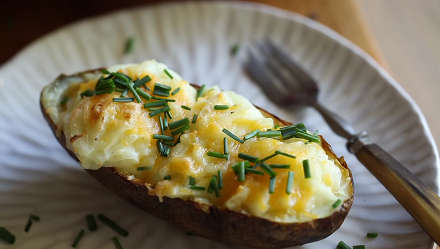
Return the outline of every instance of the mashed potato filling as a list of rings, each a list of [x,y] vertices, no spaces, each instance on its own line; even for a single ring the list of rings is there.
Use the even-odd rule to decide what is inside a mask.
[[[113,98],[119,98],[121,93],[117,92],[81,97],[81,93],[89,89],[94,89],[100,75],[87,76],[66,90],[64,95],[69,100],[60,107],[56,114],[51,114],[57,122],[59,133],[64,132],[67,146],[78,158],[85,169],[98,169],[102,167],[114,167],[134,181],[144,183],[150,190],[150,194],[160,197],[181,198],[215,205],[231,210],[276,221],[291,222],[305,221],[328,216],[334,212],[333,204],[339,199],[344,201],[350,197],[352,190],[348,170],[327,155],[321,144],[298,138],[284,140],[256,136],[241,143],[234,140],[222,131],[226,129],[241,138],[257,129],[264,131],[276,129],[274,120],[266,117],[245,98],[233,92],[222,91],[217,87],[206,88],[198,99],[196,89],[163,64],[151,60],[138,64],[123,65],[107,68],[111,72],[120,72],[134,79],[150,76],[151,80],[142,89],[154,97],[153,92],[156,83],[171,86],[171,91],[180,88],[178,92],[166,98],[174,100],[168,103],[172,119],[168,118],[168,124],[186,118],[192,121],[197,114],[196,122],[190,122],[190,128],[177,137],[176,135],[167,157],[160,154],[154,134],[162,134],[159,116],[163,119],[165,114],[149,117],[152,111],[142,105],[158,99],[127,102],[115,102]],[[275,191],[269,194],[270,176],[266,173],[262,175],[247,173],[244,181],[239,181],[236,172],[230,167],[244,160],[238,157],[239,152],[261,158],[273,155],[276,150],[296,156],[296,158],[277,155],[264,162],[268,164],[289,164],[290,168],[275,169]],[[213,174],[218,175],[220,170],[223,178],[223,188],[219,190],[220,196],[208,191]],[[207,152],[213,151],[223,153],[224,147],[223,138],[228,137],[229,158],[219,158],[208,156]],[[305,179],[302,161],[308,158],[312,177]],[[289,195],[286,191],[289,172],[293,172],[293,184]],[[190,188],[189,177],[195,180],[195,186],[204,187],[204,190]],[[230,108],[224,110],[215,110],[214,105],[226,105]],[[165,135],[171,136],[170,129],[165,129]],[[126,97],[134,97],[130,92]],[[257,165],[256,170],[262,170]]]

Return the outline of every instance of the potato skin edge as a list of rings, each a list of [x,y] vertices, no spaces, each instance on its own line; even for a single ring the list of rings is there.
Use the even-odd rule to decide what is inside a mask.
[[[157,196],[150,196],[147,187],[143,184],[128,180],[126,176],[109,167],[103,167],[97,170],[85,170],[92,176],[113,192],[140,208],[149,212],[157,217],[196,235],[217,241],[231,244],[255,248],[281,248],[301,245],[321,240],[329,236],[341,226],[352,205],[354,196],[353,180],[351,180],[352,195],[330,216],[306,222],[296,223],[281,223],[228,210],[220,207],[177,198],[163,197],[162,203]],[[44,117],[58,141],[74,160],[79,161],[75,154],[67,148],[64,133],[60,137],[56,134],[57,126],[46,112],[43,104],[40,98],[40,107]],[[333,152],[330,146],[321,135],[322,146],[331,159],[338,161],[345,168],[349,170],[350,180],[352,175],[343,157],[338,158]],[[272,117],[285,125],[291,124],[260,108],[263,113]]]

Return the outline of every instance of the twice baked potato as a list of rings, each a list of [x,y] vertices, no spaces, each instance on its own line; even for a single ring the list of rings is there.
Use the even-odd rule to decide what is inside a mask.
[[[351,173],[342,157],[338,158],[321,136],[308,132],[303,124],[292,125],[254,106],[243,97],[235,93],[222,91],[217,87],[206,89],[192,86],[163,64],[151,60],[140,64],[121,65],[101,70],[89,71],[68,76],[62,75],[42,90],[40,103],[42,112],[59,142],[73,158],[77,160],[87,172],[108,188],[139,207],[196,235],[222,242],[256,248],[280,248],[300,245],[320,240],[330,235],[342,224],[352,205],[354,191]]]

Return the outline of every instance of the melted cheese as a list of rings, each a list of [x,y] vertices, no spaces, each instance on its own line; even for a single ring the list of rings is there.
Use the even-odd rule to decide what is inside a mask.
[[[186,118],[192,120],[193,114],[198,114],[197,123],[191,123],[191,128],[181,135],[180,142],[172,148],[168,157],[161,157],[152,134],[162,134],[157,116],[152,118],[142,104],[135,102],[123,103],[113,102],[113,98],[119,97],[120,93],[114,93],[82,98],[78,95],[86,89],[94,89],[96,79],[72,86],[65,93],[70,97],[65,109],[61,111],[58,126],[65,133],[67,147],[75,153],[80,160],[83,167],[87,169],[97,169],[101,167],[114,167],[136,181],[145,183],[150,189],[150,194],[164,197],[190,199],[201,202],[221,206],[234,211],[278,221],[291,222],[305,221],[330,215],[334,210],[331,206],[337,199],[346,200],[352,194],[349,171],[330,158],[319,144],[295,138],[283,141],[267,138],[252,138],[241,144],[228,137],[229,160],[210,157],[205,154],[209,151],[223,152],[223,138],[227,136],[221,131],[225,128],[241,138],[256,129],[265,130],[274,128],[274,120],[267,118],[246,99],[236,93],[220,91],[218,87],[213,87],[206,90],[196,102],[196,90],[186,81],[162,64],[154,61],[147,61],[138,65],[125,65],[109,68],[108,71],[119,71],[133,78],[149,75],[152,79],[147,85],[152,91],[156,82],[168,85],[173,89],[182,88],[176,95],[170,97],[177,101],[169,103],[173,118],[170,122]],[[237,157],[240,152],[263,158],[272,154],[277,150],[296,155],[295,159],[279,155],[268,160],[267,164],[289,164],[291,169],[277,169],[275,193],[269,194],[269,178],[267,174],[262,175],[246,174],[245,182],[239,182],[230,166],[242,160]],[[205,191],[189,189],[188,176],[196,178],[196,185],[208,188],[212,175],[216,175],[219,170],[223,173],[223,187],[220,198]],[[290,194],[286,194],[287,175],[290,170],[294,172],[294,183]],[[309,159],[312,177],[308,179],[304,178],[302,160]],[[227,110],[214,110],[213,105],[227,105],[231,107]],[[172,80],[164,73],[165,68],[174,76]],[[190,106],[191,110],[182,109],[181,105]],[[166,175],[171,175],[171,180],[163,180]],[[137,167],[146,167],[147,170],[138,171]],[[166,135],[170,135],[170,131],[166,129]]]

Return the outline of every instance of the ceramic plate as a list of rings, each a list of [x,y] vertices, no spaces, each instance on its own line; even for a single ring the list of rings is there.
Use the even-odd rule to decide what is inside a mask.
[[[334,248],[341,239],[350,245],[364,244],[369,248],[431,248],[432,244],[429,238],[398,203],[360,163],[346,151],[344,140],[334,135],[315,110],[305,109],[300,112],[279,108],[269,102],[258,87],[246,77],[241,66],[247,45],[266,37],[281,45],[305,66],[321,84],[320,100],[352,123],[356,131],[368,130],[372,139],[387,150],[434,190],[438,191],[438,158],[433,140],[425,120],[417,106],[395,81],[367,55],[348,41],[327,28],[309,19],[284,11],[261,5],[232,2],[200,2],[157,5],[123,11],[79,22],[49,34],[31,44],[0,69],[0,225],[9,229],[18,238],[13,246],[0,242],[0,248],[57,248],[69,248],[79,231],[86,227],[85,215],[103,213],[131,233],[128,237],[121,237],[104,224],[98,223],[99,229],[93,233],[87,230],[77,248],[115,248],[111,239],[117,236],[125,249],[136,248],[236,248],[194,236],[187,236],[186,232],[164,222],[120,199],[93,179],[74,162],[55,140],[39,110],[39,95],[42,88],[61,73],[68,74],[92,68],[155,59],[168,65],[190,82],[211,85],[218,84],[224,89],[235,91],[283,118],[294,122],[303,121],[312,130],[318,129],[328,140],[338,155],[344,155],[353,173],[356,191],[354,204],[348,217],[340,229],[325,240],[303,246],[302,248]],[[41,221],[34,222],[28,234],[23,230],[30,214],[40,215]],[[124,55],[124,45],[129,37],[135,37],[135,45],[132,54]],[[365,239],[366,232],[376,232],[380,236],[375,239]],[[238,44],[241,48],[235,56],[231,56],[230,48]]]

